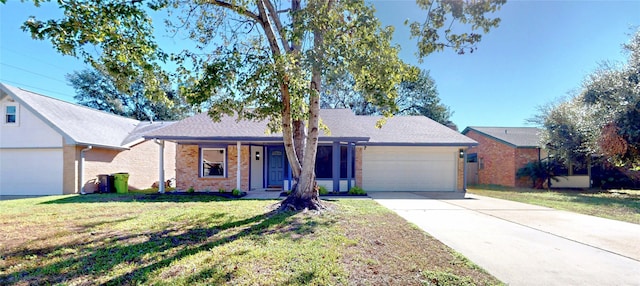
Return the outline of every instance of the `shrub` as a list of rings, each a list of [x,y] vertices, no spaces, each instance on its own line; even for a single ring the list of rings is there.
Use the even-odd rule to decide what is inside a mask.
[[[329,193],[326,187],[322,185],[319,185],[318,188],[319,195],[327,195]]]
[[[521,168],[517,170],[516,174],[516,178],[529,178],[532,182],[532,188],[538,189],[542,189],[546,181],[550,180],[559,181],[555,172],[559,165],[556,161],[531,161]]]
[[[224,193],[226,190],[223,188],[219,188],[218,191],[220,193]]]
[[[194,193],[195,191],[194,187],[192,186],[186,191],[189,193]]]
[[[239,197],[241,195],[241,191],[237,189],[234,188],[232,191],[232,195],[235,196]]]
[[[348,193],[354,195],[366,195],[366,192],[361,188],[357,186],[355,186],[351,188]]]

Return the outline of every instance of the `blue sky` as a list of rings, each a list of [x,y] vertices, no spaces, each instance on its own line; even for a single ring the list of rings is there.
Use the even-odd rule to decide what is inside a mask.
[[[430,72],[436,82],[442,102],[450,107],[454,112],[452,119],[461,130],[467,126],[525,126],[525,120],[536,114],[536,107],[563,97],[570,91],[579,87],[584,77],[590,73],[603,61],[623,61],[626,57],[621,51],[621,47],[640,24],[640,1],[510,1],[496,14],[502,21],[500,27],[483,36],[477,51],[471,54],[459,55],[452,51],[446,51],[430,55],[424,62],[418,63],[415,53],[415,41],[409,39],[407,27],[403,25],[405,20],[423,20],[424,12],[416,8],[414,0],[374,1],[378,16],[385,25],[396,26],[394,41],[402,47],[401,58]],[[30,4],[13,0],[4,5],[0,4],[0,82],[23,88],[72,102],[75,92],[66,82],[65,75],[86,67],[81,60],[59,55],[48,42],[32,40],[28,34],[20,30],[21,23],[31,15],[43,18],[60,13],[51,7],[35,8]]]

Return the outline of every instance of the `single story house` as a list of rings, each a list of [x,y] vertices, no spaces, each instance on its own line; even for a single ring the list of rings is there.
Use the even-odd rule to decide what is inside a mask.
[[[532,127],[467,127],[461,132],[479,143],[468,151],[471,159],[477,158],[476,160],[477,166],[469,167],[470,170],[478,172],[476,181],[472,183],[485,184],[492,184],[513,187],[531,187],[530,181],[526,178],[516,179],[516,171],[531,161],[537,161],[546,156],[542,154],[543,150],[539,146],[539,129]],[[476,174],[467,177],[473,179]]]
[[[347,109],[322,109],[320,115],[322,121],[331,132],[320,132],[316,166],[317,182],[334,191],[347,191],[353,186],[361,186],[366,192],[383,191],[428,191],[461,192],[465,191],[464,174],[465,150],[477,144],[473,140],[424,116],[397,116],[389,119],[381,129],[374,127],[379,116],[357,116]],[[282,135],[267,133],[267,121],[237,120],[235,116],[223,116],[219,122],[215,122],[206,114],[198,114],[166,127],[144,134],[145,139],[173,142],[177,144],[176,159],[176,185],[179,190],[193,189],[197,191],[207,190],[214,191],[221,189],[260,190],[268,189],[287,190],[291,185],[291,173],[284,149]]]
[[[513,187],[531,187],[531,181],[527,178],[516,178],[517,171],[529,162],[547,159],[547,152],[540,143],[540,129],[533,127],[467,127],[461,133],[478,142],[478,145],[468,149],[470,159],[468,164],[469,174],[467,178],[470,184],[492,184]],[[560,181],[552,181],[552,188],[588,188],[590,184],[589,176],[561,176],[556,179]]]
[[[142,135],[150,131],[170,125],[170,122],[142,122],[59,100],[5,84],[0,83],[0,105],[2,117],[0,124],[0,196],[17,195],[21,196],[36,195],[60,195],[95,191],[98,186],[95,182],[98,175],[125,172],[129,173],[129,187],[133,189],[149,188],[158,178],[161,171],[166,178],[175,178],[175,144],[169,142],[162,147],[162,142],[144,139]],[[164,168],[159,168],[157,161],[161,154],[166,158]]]

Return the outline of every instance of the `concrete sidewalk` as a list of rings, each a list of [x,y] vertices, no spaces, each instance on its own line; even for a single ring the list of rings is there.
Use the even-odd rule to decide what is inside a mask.
[[[510,285],[640,285],[640,225],[611,220],[509,201],[467,194],[465,199],[440,200],[427,198],[422,193],[370,193],[369,195],[381,204],[389,208],[465,256],[504,282]]]

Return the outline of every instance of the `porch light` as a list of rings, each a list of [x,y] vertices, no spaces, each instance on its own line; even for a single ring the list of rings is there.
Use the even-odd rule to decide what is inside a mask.
[[[258,160],[260,160],[260,152],[258,151],[256,151],[255,155],[255,159]]]
[[[459,158],[464,158],[464,149],[459,149]]]

